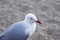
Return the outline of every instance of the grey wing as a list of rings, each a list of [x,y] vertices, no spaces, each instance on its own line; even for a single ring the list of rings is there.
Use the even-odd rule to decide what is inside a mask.
[[[12,32],[7,32],[0,36],[0,40],[27,40],[28,36],[29,37],[28,33],[27,35],[23,33],[21,34],[17,33],[10,31]]]
[[[0,38],[1,39],[4,35],[1,35]]]
[[[3,35],[0,36],[0,40],[27,40],[28,37],[30,36],[28,34],[26,34],[23,32],[24,31],[22,27],[25,25],[16,24],[16,25],[14,25],[14,28],[10,28],[10,30],[9,30],[4,33],[3,33]],[[20,26],[21,26],[21,27]],[[19,27],[20,27],[20,28]]]
[[[1,39],[5,36],[4,35],[0,35],[0,40],[3,40]]]

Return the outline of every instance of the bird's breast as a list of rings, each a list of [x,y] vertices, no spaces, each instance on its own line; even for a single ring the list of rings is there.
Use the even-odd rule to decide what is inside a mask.
[[[34,25],[31,25],[27,28],[26,33],[30,35],[28,36],[30,36],[34,33],[36,28],[36,24],[32,24]]]

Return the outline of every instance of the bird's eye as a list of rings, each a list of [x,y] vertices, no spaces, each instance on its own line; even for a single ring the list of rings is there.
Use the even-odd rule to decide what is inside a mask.
[[[33,18],[29,18],[32,20],[33,20]]]

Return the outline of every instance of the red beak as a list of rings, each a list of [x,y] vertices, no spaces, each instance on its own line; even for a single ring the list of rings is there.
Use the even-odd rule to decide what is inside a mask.
[[[39,20],[35,21],[40,24],[42,24]]]

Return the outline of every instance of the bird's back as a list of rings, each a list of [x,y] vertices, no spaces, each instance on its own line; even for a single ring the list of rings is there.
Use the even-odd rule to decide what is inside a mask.
[[[27,34],[25,34],[26,27],[25,23],[21,22],[17,22],[19,23],[16,23],[10,26],[10,28],[0,36],[0,40],[26,40],[27,39],[29,35]]]

